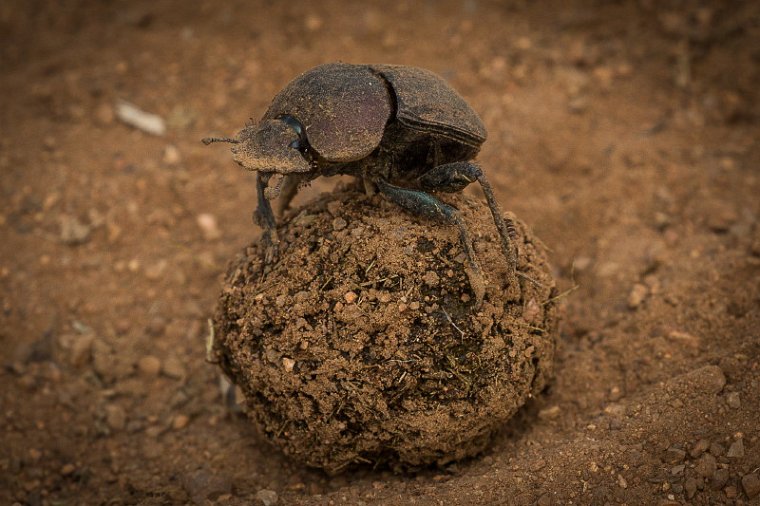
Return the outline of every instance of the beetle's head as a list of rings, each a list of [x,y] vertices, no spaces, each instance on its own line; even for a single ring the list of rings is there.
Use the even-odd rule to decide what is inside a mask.
[[[288,174],[308,172],[312,170],[312,164],[308,156],[308,148],[302,126],[290,116],[283,116],[275,119],[264,120],[257,125],[248,125],[239,132],[235,138],[203,138],[204,145],[216,142],[227,142],[233,144],[232,148],[233,160],[245,169],[258,172],[263,181],[269,184],[264,193],[269,200],[278,197],[284,176]]]

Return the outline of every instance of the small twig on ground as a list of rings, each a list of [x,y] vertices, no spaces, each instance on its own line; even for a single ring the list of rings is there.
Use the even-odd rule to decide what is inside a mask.
[[[460,333],[461,337],[465,337],[465,334],[454,322],[450,316],[445,309],[442,308],[442,311],[448,320],[455,329]]]
[[[206,361],[209,363],[218,363],[218,361],[214,355],[215,334],[212,320],[209,318],[207,320],[209,331],[206,337]]]

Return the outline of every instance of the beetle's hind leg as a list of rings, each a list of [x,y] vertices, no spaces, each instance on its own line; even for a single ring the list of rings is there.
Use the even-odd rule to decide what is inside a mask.
[[[379,190],[393,202],[409,212],[415,215],[431,219],[444,224],[457,225],[460,233],[460,241],[465,251],[467,262],[466,272],[476,298],[476,305],[480,305],[485,294],[485,281],[480,268],[476,260],[469,233],[459,210],[442,202],[435,197],[423,191],[400,188],[379,179],[376,183]]]
[[[510,233],[510,229],[503,217],[502,210],[495,198],[491,185],[478,165],[470,161],[462,161],[437,166],[418,178],[419,187],[427,191],[440,191],[452,193],[461,191],[472,182],[478,181],[483,190],[486,200],[499,234],[502,248],[506,258],[510,274],[515,275],[517,267],[517,257],[514,245],[510,244],[514,234]]]

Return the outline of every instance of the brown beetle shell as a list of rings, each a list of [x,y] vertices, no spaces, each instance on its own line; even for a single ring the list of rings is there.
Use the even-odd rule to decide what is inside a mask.
[[[404,126],[416,130],[446,137],[477,148],[486,140],[487,132],[480,118],[457,92],[451,88],[445,80],[433,72],[420,68],[396,65],[371,65],[373,69],[382,75],[390,84],[395,92],[397,104],[396,119]]]
[[[304,126],[309,143],[319,156],[329,162],[350,162],[360,160],[370,155],[380,145],[395,104],[395,120],[405,128],[435,136],[440,136],[477,149],[486,140],[487,132],[480,118],[457,92],[450,87],[443,78],[432,72],[420,68],[397,65],[357,65],[341,63],[332,63],[318,66],[306,72],[289,83],[274,99],[263,120],[270,120],[286,114],[294,117]]]
[[[392,110],[392,106],[387,87],[382,78],[373,73],[365,66],[340,63],[333,63],[319,66],[307,71],[287,85],[274,99],[263,120],[272,119],[284,114],[288,114],[299,120],[304,127],[311,147],[323,158],[332,162],[349,162],[359,160],[369,155],[379,145]]]

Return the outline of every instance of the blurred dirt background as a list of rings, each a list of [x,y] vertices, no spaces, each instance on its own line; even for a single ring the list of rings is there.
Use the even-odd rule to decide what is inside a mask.
[[[455,1],[333,2],[102,1],[42,2],[7,1],[0,3],[0,347],[0,501],[4,504],[453,504],[757,504],[760,500],[760,171],[760,5],[749,1],[572,1],[527,2]],[[481,115],[491,134],[480,156],[503,205],[529,224],[549,247],[561,290],[568,290],[555,384],[508,425],[490,450],[477,459],[409,476],[367,468],[334,478],[294,465],[257,439],[245,419],[225,413],[214,368],[204,362],[204,340],[227,262],[258,233],[250,219],[255,197],[252,177],[232,163],[227,149],[204,148],[198,140],[209,134],[232,134],[249,119],[261,117],[274,93],[297,74],[319,63],[334,61],[410,63],[444,75]],[[157,136],[126,125],[116,114],[121,100],[162,117],[166,132]],[[332,186],[323,180],[301,195],[300,202]]]

